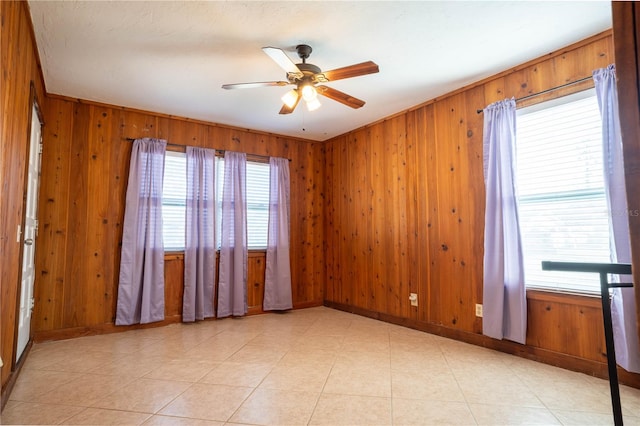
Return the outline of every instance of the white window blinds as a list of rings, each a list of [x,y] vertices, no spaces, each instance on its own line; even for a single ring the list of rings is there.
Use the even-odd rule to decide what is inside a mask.
[[[183,251],[185,243],[186,182],[186,154],[179,152],[166,151],[163,191],[163,231],[164,247],[166,251]],[[268,228],[269,186],[269,163],[247,162],[246,172],[247,196],[247,231],[248,245],[250,249],[263,249],[267,248]],[[216,186],[218,204],[217,225],[217,247],[220,248],[221,205],[222,187],[224,172],[224,158],[216,157],[217,188]]]
[[[269,164],[257,162],[248,161],[246,165],[246,184],[247,206],[247,233],[248,247],[251,249],[263,249],[267,248],[268,228],[269,186]],[[218,200],[217,247],[220,247],[221,229],[220,219],[222,216],[221,207],[221,201],[224,170],[224,158],[217,157],[217,194]]]
[[[541,271],[541,260],[580,262],[609,262],[609,227],[603,179],[601,121],[594,90],[590,90],[556,100],[542,103],[518,111],[517,124],[517,176],[520,222],[522,232],[526,285],[530,287],[575,292],[590,292],[599,293],[599,277],[595,274],[549,271]]]
[[[167,151],[165,158],[162,207],[163,223],[163,231],[164,247],[166,251],[184,251],[185,239],[186,186],[186,156],[184,153]]]

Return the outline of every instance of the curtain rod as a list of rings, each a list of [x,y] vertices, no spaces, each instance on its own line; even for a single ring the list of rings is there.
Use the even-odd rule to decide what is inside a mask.
[[[258,158],[268,159],[271,157],[262,155],[254,154],[246,154],[251,157]],[[186,145],[181,145],[177,144],[167,143],[167,146],[177,147],[182,148],[186,148]],[[125,139],[128,141],[132,142],[136,140],[136,138],[126,137]],[[225,150],[221,150],[215,149],[216,153],[224,154]],[[287,159],[290,163],[292,160],[288,158],[289,159]]]
[[[516,102],[522,101],[527,99],[557,90],[592,79],[592,76],[588,76],[562,85],[551,88],[532,94],[519,98],[515,99]],[[483,113],[484,109],[478,109],[477,114]]]

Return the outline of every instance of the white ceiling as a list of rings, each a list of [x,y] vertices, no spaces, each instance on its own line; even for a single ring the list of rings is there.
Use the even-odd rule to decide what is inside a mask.
[[[344,2],[310,1],[289,2],[273,1],[146,2],[134,1],[37,1],[29,0],[47,91],[56,94],[314,140],[324,140],[378,120],[605,30],[611,27],[611,4],[607,1],[432,1]],[[261,50],[264,45],[285,48],[295,62],[299,62],[294,47],[302,43],[312,45],[313,52],[307,61],[327,70],[371,60],[380,65],[378,73],[325,84],[367,102],[361,109],[353,109],[321,96],[322,108],[310,113],[302,103],[291,115],[279,115],[281,97],[291,87],[268,87],[239,90],[222,90],[221,84],[259,81],[286,80],[284,71]]]

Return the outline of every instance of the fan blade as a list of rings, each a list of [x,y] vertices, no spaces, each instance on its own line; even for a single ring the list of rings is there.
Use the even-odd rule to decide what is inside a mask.
[[[287,75],[293,77],[300,80],[303,76],[303,74],[297,66],[286,54],[283,50],[278,48],[272,47],[263,47],[262,50],[283,69],[287,72]]]
[[[345,93],[329,87],[325,86],[316,86],[317,93],[324,96],[348,106],[352,108],[359,108],[363,106],[365,102],[359,99],[353,97]]]
[[[301,98],[300,92],[296,91],[297,95],[297,97],[294,104],[290,107],[285,104],[282,107],[279,113],[280,114],[289,114],[293,112],[297,106]]]
[[[316,74],[314,77],[317,82],[321,82],[334,81],[379,72],[379,68],[378,65],[371,61],[361,63],[328,71],[326,71]]]
[[[258,87],[279,86],[284,86],[290,84],[290,83],[282,81],[272,81],[268,82],[254,82],[248,83],[226,84],[222,85],[222,89],[237,89],[254,88]]]

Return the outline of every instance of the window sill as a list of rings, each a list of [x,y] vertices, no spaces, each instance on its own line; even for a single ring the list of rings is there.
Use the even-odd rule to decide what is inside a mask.
[[[184,259],[184,251],[165,251],[164,256],[164,260],[179,260]]]
[[[165,251],[164,258],[166,260],[184,260],[184,251]],[[258,257],[266,255],[266,248],[262,249],[248,249],[248,257]],[[216,256],[219,256],[219,250],[216,251]]]

